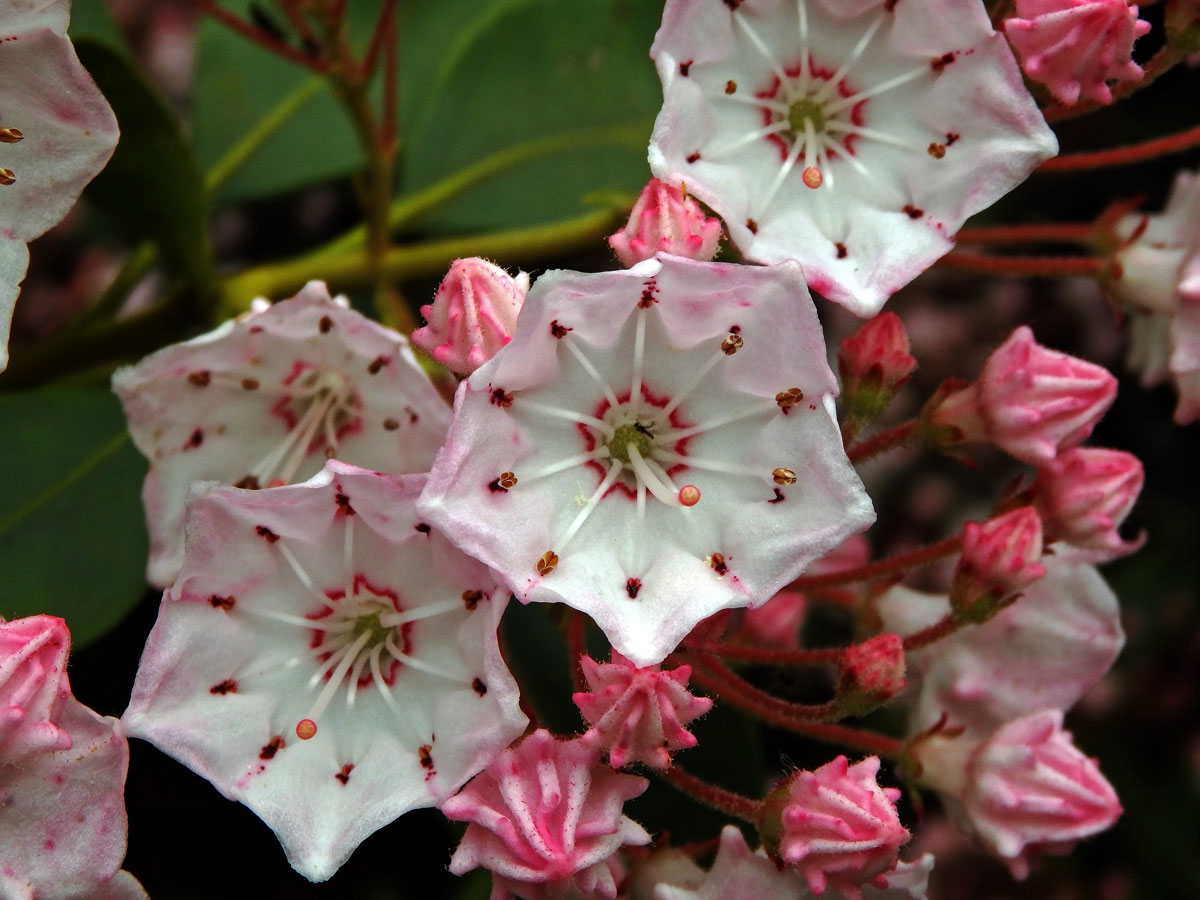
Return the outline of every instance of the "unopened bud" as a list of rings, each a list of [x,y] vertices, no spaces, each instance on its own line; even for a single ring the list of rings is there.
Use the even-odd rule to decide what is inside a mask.
[[[909,340],[901,320],[893,312],[884,312],[867,321],[852,335],[841,342],[838,356],[839,372],[842,384],[842,397],[848,414],[861,419],[871,419],[882,413],[900,388],[910,379],[918,363],[909,353]]]
[[[863,716],[886,703],[906,687],[906,664],[902,638],[895,634],[885,633],[849,647],[843,652],[836,690],[837,703],[844,712],[852,716]]]
[[[1039,561],[1043,551],[1042,523],[1038,514],[1031,506],[1024,506],[982,523],[969,522],[963,527],[962,554],[951,585],[950,602],[956,615],[966,621],[979,623],[987,620],[1013,600],[1016,594],[1044,576],[1046,571]]]
[[[624,266],[630,267],[661,252],[697,260],[711,260],[716,254],[722,231],[720,220],[707,217],[696,201],[689,198],[677,187],[653,177],[642,191],[632,210],[626,227],[609,237],[608,242]]]

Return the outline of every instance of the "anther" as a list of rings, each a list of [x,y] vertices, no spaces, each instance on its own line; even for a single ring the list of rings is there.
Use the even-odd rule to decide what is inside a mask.
[[[724,92],[728,95],[734,94],[737,90],[737,82],[731,79],[726,82],[724,89]]]
[[[317,725],[312,719],[306,718],[299,721],[295,729],[297,736],[302,740],[307,741],[314,737],[318,730]]]
[[[7,143],[9,144],[18,142],[22,140],[24,136],[19,129],[11,127],[0,127],[0,143]]]
[[[679,492],[678,497],[680,504],[686,507],[691,507],[696,505],[699,501],[701,497],[701,491],[694,485],[689,484],[682,487]]]
[[[547,575],[554,571],[559,561],[557,554],[552,551],[548,551],[537,561],[536,568],[538,575]]]
[[[14,183],[16,179],[14,174],[10,169],[6,168],[0,167],[0,185],[10,185]]]
[[[817,189],[823,184],[823,176],[820,170],[813,166],[809,166],[802,171],[802,179],[806,186],[812,189]]]
[[[518,479],[516,475],[510,471],[502,472],[497,480],[500,487],[506,490],[510,489],[518,484]]]
[[[795,484],[797,480],[797,474],[792,470],[787,468],[779,467],[772,470],[772,476],[775,483],[784,486]]]
[[[730,356],[734,354],[744,346],[744,340],[740,335],[731,333],[721,342],[721,349],[725,355]]]
[[[801,389],[797,387],[793,387],[779,392],[775,395],[775,400],[778,406],[785,409],[798,404],[804,400],[804,395]]]

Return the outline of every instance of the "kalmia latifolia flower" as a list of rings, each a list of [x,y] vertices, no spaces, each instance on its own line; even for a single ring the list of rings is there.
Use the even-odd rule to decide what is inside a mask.
[[[698,260],[711,260],[716,254],[722,233],[721,220],[707,217],[696,201],[685,196],[679,187],[653,177],[642,191],[632,210],[626,227],[609,237],[608,242],[623,266],[630,267],[661,252]]]
[[[832,409],[835,382],[827,365],[821,332],[798,266],[752,267],[706,263],[665,255],[627,270],[592,274],[556,272],[543,275],[530,291],[513,341],[460,386],[447,442],[435,462],[419,508],[464,550],[501,574],[520,601],[564,602],[590,615],[622,655],[641,667],[661,661],[698,622],[722,609],[761,605],[820,556],[872,522],[873,509],[844,453]]]
[[[73,698],[66,671],[71,635],[62,619],[41,615],[5,622],[0,619],[0,897],[24,900],[146,900],[147,895],[135,878],[119,868],[126,852],[127,822],[123,795],[129,755],[128,744],[117,720],[96,714]]]
[[[1041,519],[1034,507],[1024,506],[981,523],[969,522],[963,528],[961,556],[955,571],[949,601],[957,614],[970,621],[979,622],[991,617],[1000,605],[1045,575],[1046,569],[1040,562],[1043,552],[1043,539]]]
[[[493,874],[492,900],[509,900],[516,895],[527,900],[615,900],[621,868],[615,855],[621,847],[647,845],[651,835],[622,813],[625,802],[641,794],[649,783],[643,778],[617,773],[600,762],[598,747],[580,740],[560,740],[540,729],[506,751],[456,795],[442,803],[440,809],[450,819],[470,823],[451,860],[450,871],[458,876],[481,866]]]
[[[1021,326],[989,357],[977,382],[941,398],[927,414],[932,425],[947,432],[946,442],[991,442],[1020,461],[1039,466],[1049,463],[1059,453],[1084,441],[1115,399],[1117,380],[1104,368],[1037,344],[1029,327]]]
[[[1081,99],[1110,105],[1113,97],[1108,81],[1141,81],[1145,71],[1131,59],[1134,41],[1150,30],[1151,24],[1138,18],[1138,7],[1129,5],[1126,0],[1016,0],[1016,16],[1004,20],[1004,31],[1021,61],[1024,72],[1032,79],[1046,85],[1058,103],[1073,105]]]
[[[920,755],[924,770],[923,783],[942,792],[951,803],[952,814],[989,850],[1008,864],[1015,878],[1024,879],[1028,874],[1031,860],[1041,853],[1067,853],[1077,841],[1110,828],[1122,812],[1116,793],[1100,771],[1098,765],[1075,747],[1070,733],[1063,730],[1060,710],[1047,710],[1008,721],[983,741],[934,739],[922,745]]]
[[[473,257],[455,260],[436,291],[433,304],[420,307],[427,324],[413,332],[412,343],[454,372],[468,375],[489,359],[511,339],[517,317],[529,287],[529,274],[522,272],[515,278],[499,267],[482,259]]]
[[[1067,543],[1090,557],[1091,562],[1106,562],[1135,551],[1144,543],[1144,537],[1129,541],[1122,540],[1118,529],[1131,510],[1141,491],[1144,480],[1143,466],[1136,456],[1123,451],[1088,447],[1079,447],[1065,452],[1039,471],[1032,487],[1033,502],[1041,515],[1048,539]]]
[[[800,874],[789,868],[780,870],[761,850],[751,851],[739,829],[729,824],[722,830],[716,857],[707,874],[692,864],[695,873],[682,869],[676,876],[679,880],[672,880],[669,872],[653,889],[652,900],[812,900],[812,895]],[[911,863],[900,862],[884,876],[888,886],[881,888],[866,885],[862,891],[863,900],[925,900],[929,876],[935,861],[930,853]]]
[[[6,367],[8,336],[14,306],[28,263],[27,244],[63,219],[85,187],[104,167],[117,144],[118,128],[112,110],[77,57],[67,33],[71,3],[65,1],[32,3],[8,1],[0,9],[0,40],[5,48],[0,60],[0,372]]]
[[[877,313],[888,297],[952,248],[954,234],[967,217],[991,204],[1057,151],[1056,141],[1024,86],[1019,69],[1002,35],[995,33],[981,4],[956,5],[952,14],[934,0],[870,0],[848,4],[839,0],[669,0],[652,51],[664,88],[664,104],[652,135],[649,158],[655,176],[688,186],[688,191],[723,216],[732,241],[755,262],[800,261],[813,289],[862,316]]]
[[[331,298],[323,282],[310,282],[295,298],[272,305],[260,304],[254,311],[196,339],[159,350],[136,365],[118,370],[112,384],[122,402],[135,445],[151,462],[142,493],[151,541],[148,580],[158,586],[167,586],[177,574],[183,558],[184,503],[191,483],[210,479],[245,488],[266,488],[306,480],[331,457],[383,472],[400,473],[426,471],[443,439],[450,413],[401,336],[348,308],[345,298]]]
[[[686,689],[692,667],[685,665],[665,671],[657,665],[640,668],[614,651],[610,663],[597,663],[585,654],[579,661],[590,692],[574,693],[573,698],[590,727],[584,739],[594,741],[607,752],[610,765],[617,769],[638,761],[655,768],[664,769],[670,766],[672,752],[696,746],[697,740],[684,726],[711,709],[713,701],[706,697],[696,697]]]
[[[869,757],[851,766],[843,755],[813,771],[798,771],[776,787],[764,802],[758,827],[769,854],[798,870],[813,893],[821,896],[828,887],[847,900],[862,900],[862,885],[887,886],[886,874],[897,865],[899,847],[909,839],[909,833],[900,823],[895,804],[901,793],[895,788],[881,788],[876,781],[880,763],[878,757]]]
[[[423,476],[387,476],[333,461],[308,482],[264,492],[214,486],[188,503],[188,550],[179,578],[167,593],[140,664],[125,722],[130,734],[144,738],[206,778],[227,797],[242,801],[275,831],[293,867],[313,881],[328,879],[367,836],[410,809],[437,805],[493,760],[524,728],[517,689],[497,650],[496,628],[507,598],[485,567],[461,554],[414,511]]]

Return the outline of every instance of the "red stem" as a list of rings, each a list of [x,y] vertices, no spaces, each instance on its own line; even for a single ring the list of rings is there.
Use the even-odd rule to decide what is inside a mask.
[[[962,622],[952,615],[948,615],[937,623],[904,638],[903,645],[906,651],[916,650],[929,645],[955,632],[962,626]]]
[[[328,61],[310,56],[304,52],[296,49],[220,6],[213,0],[191,0],[192,4],[202,11],[213,17],[231,29],[275,54],[299,64],[319,73],[326,73],[329,69]]]
[[[1183,57],[1168,44],[1163,46],[1143,68],[1145,74],[1141,80],[1124,82],[1112,88],[1113,103],[1148,86],[1179,62]],[[1092,112],[1106,105],[1093,101],[1088,101],[1069,106],[1054,105],[1043,110],[1043,116],[1049,124]]]
[[[758,688],[741,678],[712,656],[696,657],[692,678],[711,692],[759,718],[789,728],[791,723],[808,723],[836,718],[839,710],[835,702],[820,704],[798,704],[782,700],[769,693]]]
[[[364,83],[369,80],[377,64],[380,53],[384,45],[389,42],[389,35],[394,38],[394,18],[395,0],[385,0],[368,48],[360,68],[360,76]]]
[[[396,121],[398,74],[397,25],[395,12],[388,19],[388,37],[385,45],[384,60],[384,87],[382,100],[383,108],[381,138],[389,155],[394,154],[396,142]]]
[[[701,803],[753,825],[757,825],[761,802],[710,783],[688,773],[675,766],[658,773],[676,788]]]
[[[960,229],[955,238],[958,244],[984,243],[991,244],[1048,242],[1053,243],[1086,243],[1094,233],[1096,227],[1091,224],[1061,223],[1041,223],[1010,226],[988,226]]]
[[[911,569],[920,567],[958,552],[961,547],[961,536],[955,536],[926,547],[863,566],[820,575],[802,576],[793,581],[789,587],[798,590],[810,590],[870,580],[885,576],[905,573]]]
[[[903,742],[880,734],[842,725],[823,723],[798,723],[791,730],[795,733],[827,743],[849,747],[870,754],[875,754],[892,759],[900,759],[905,746]]]
[[[691,648],[695,651],[721,657],[773,665],[798,666],[820,666],[839,662],[845,648],[805,650],[771,649],[758,647],[711,643],[704,643]]]
[[[955,250],[942,258],[935,264],[945,268],[994,274],[1051,277],[1095,276],[1102,272],[1106,264],[1105,260],[1089,256],[1052,257],[999,256]]]
[[[912,420],[881,431],[870,437],[851,445],[846,451],[849,459],[852,463],[857,463],[865,460],[884,451],[903,444],[911,438],[917,427],[917,420]]]
[[[1059,155],[1042,164],[1036,171],[1040,173],[1048,172],[1081,171],[1137,163],[1200,146],[1200,125],[1177,134],[1115,149]]]

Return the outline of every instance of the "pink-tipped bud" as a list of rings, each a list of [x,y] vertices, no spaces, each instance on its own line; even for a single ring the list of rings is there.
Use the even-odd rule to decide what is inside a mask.
[[[1037,344],[1029,327],[1021,326],[989,357],[978,380],[972,385],[941,395],[927,406],[925,416],[933,434],[960,441],[990,441],[1018,460],[1043,467],[1064,450],[1076,445],[1086,438],[1115,399],[1117,380],[1104,368]]]
[[[594,743],[607,752],[610,765],[617,769],[638,761],[660,770],[670,767],[672,752],[695,746],[698,741],[684,726],[709,710],[713,702],[710,698],[693,696],[686,688],[692,669],[687,664],[672,670],[663,670],[658,665],[640,668],[613,650],[610,663],[600,664],[585,655],[579,661],[590,691],[573,694],[573,699],[590,727],[583,740]]]
[[[1016,0],[1016,16],[1004,21],[1004,32],[1020,60],[1025,75],[1047,86],[1059,104],[1072,105],[1083,99],[1108,105],[1114,99],[1108,82],[1141,81],[1145,71],[1131,59],[1134,41],[1151,29],[1150,23],[1138,18],[1138,7],[1129,5],[1126,0]]]
[[[896,393],[911,377],[917,365],[916,359],[909,354],[909,339],[900,318],[892,312],[884,312],[865,322],[853,335],[841,341],[838,356],[839,372],[842,383],[843,401],[850,414],[863,418],[872,418],[882,413]]]
[[[0,759],[13,764],[27,754],[68,749],[72,746],[71,737],[58,725],[63,707],[71,698],[66,668],[71,636],[62,619],[45,614],[6,622],[0,620]]]
[[[842,656],[836,691],[837,703],[849,715],[860,716],[865,715],[887,702],[906,687],[906,663],[902,638],[895,634],[883,633],[846,649]]]
[[[823,175],[820,170],[815,167],[809,166],[802,171],[802,179],[805,185],[811,189],[818,189],[823,183]]]
[[[1088,447],[1071,449],[1039,471],[1032,489],[1033,503],[1041,515],[1048,540],[1063,540],[1079,548],[1097,553],[1096,562],[1107,561],[1132,552],[1142,545],[1140,540],[1125,542],[1118,533],[1118,528],[1127,516],[1141,491],[1144,480],[1143,466],[1136,456],[1122,451]]]
[[[686,197],[678,187],[652,178],[642,191],[632,210],[626,227],[609,237],[607,241],[624,267],[630,267],[661,252],[697,260],[710,261],[716,254],[722,231],[721,221],[707,217],[696,201]]]
[[[951,589],[950,602],[956,614],[970,622],[984,622],[1010,602],[1016,594],[1044,576],[1046,571],[1039,561],[1043,552],[1043,538],[1041,518],[1033,507],[1024,506],[981,523],[969,522],[964,526],[962,538],[962,554],[955,572]]]
[[[909,839],[909,833],[900,823],[895,804],[901,793],[894,788],[881,788],[876,781],[880,760],[873,756],[850,766],[845,756],[840,756],[814,771],[798,771],[779,784],[764,801],[758,826],[764,847],[774,859],[795,867],[804,878],[813,894],[821,895],[828,886],[847,900],[861,900],[861,885],[888,886],[884,875],[897,865],[899,847]]]
[[[437,290],[433,303],[420,307],[427,324],[413,333],[412,342],[454,372],[467,375],[489,360],[510,340],[529,285],[528,273],[521,272],[515,279],[502,269],[480,258],[455,259]]]

